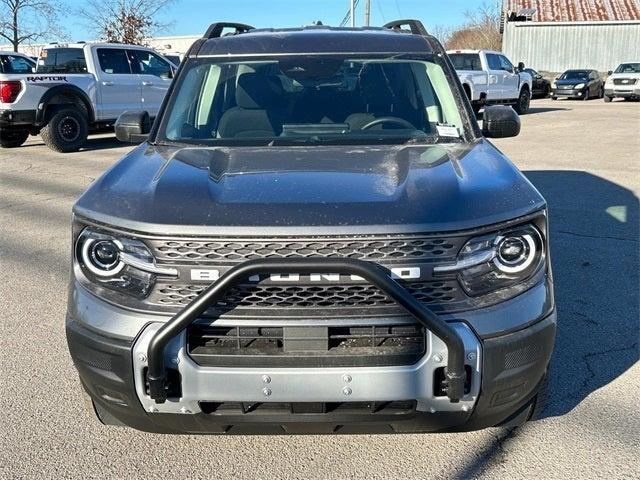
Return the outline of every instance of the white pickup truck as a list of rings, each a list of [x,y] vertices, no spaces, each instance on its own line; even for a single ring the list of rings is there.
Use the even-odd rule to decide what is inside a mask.
[[[0,73],[0,146],[6,148],[18,147],[24,143],[30,134],[40,134],[47,145],[56,152],[75,152],[85,144],[89,130],[111,126],[122,112],[129,110],[146,110],[153,119],[157,113],[177,67],[149,48],[122,44],[77,43],[73,44],[53,44],[42,49],[34,73]]]
[[[524,71],[525,66],[521,61],[516,68],[503,53],[489,50],[454,50],[446,51],[457,72],[464,89],[476,113],[485,105],[494,104],[510,104],[520,114],[526,113],[529,108],[532,91],[532,84],[533,80],[530,74]]]

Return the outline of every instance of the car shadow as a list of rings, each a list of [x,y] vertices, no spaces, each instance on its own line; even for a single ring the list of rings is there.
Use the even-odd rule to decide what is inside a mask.
[[[557,337],[551,364],[548,402],[540,418],[549,418],[568,414],[593,392],[615,380],[640,359],[638,336],[640,317],[639,294],[640,252],[638,239],[639,201],[633,192],[619,185],[589,173],[580,171],[524,171],[526,175],[547,200],[549,208],[551,254],[558,319]],[[477,455],[458,471],[454,479],[479,478],[489,465],[499,460],[512,440],[526,430],[520,429],[503,429],[485,443],[479,446]]]
[[[617,184],[586,172],[576,171],[526,171],[525,174],[547,200],[549,206],[551,253],[558,317],[557,339],[551,366],[550,400],[543,417],[562,415],[570,411],[592,392],[616,379],[639,359],[638,336],[640,313],[639,291],[640,253],[638,237],[639,213],[639,201],[633,192]]]
[[[565,108],[559,107],[561,108],[551,107],[539,107],[531,106],[525,115],[535,114],[542,113],[558,111],[566,111],[571,109]],[[476,114],[476,118],[478,121],[483,120],[483,116],[484,110]]]
[[[526,114],[527,115],[534,114],[551,112],[560,111],[564,111],[571,110],[567,108],[547,107],[539,107],[531,106]]]
[[[116,135],[102,136],[105,134],[100,134],[101,136],[97,136],[95,137],[89,136],[84,146],[80,150],[80,152],[106,150],[116,148],[125,148],[130,145],[132,149],[134,145],[121,142],[114,136]],[[32,140],[18,148],[23,148],[42,147],[44,144],[40,137],[29,137]]]

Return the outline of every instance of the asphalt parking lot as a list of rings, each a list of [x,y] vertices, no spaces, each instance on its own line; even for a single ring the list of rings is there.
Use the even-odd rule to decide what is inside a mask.
[[[211,437],[151,435],[127,429],[101,426],[84,412],[77,379],[68,353],[63,330],[69,265],[70,213],[73,202],[92,181],[132,147],[118,143],[111,134],[91,138],[85,151],[63,155],[48,150],[36,136],[20,149],[0,150],[0,305],[1,330],[0,367],[1,405],[0,478],[164,478],[177,475],[195,478],[515,478],[640,478],[640,431],[639,286],[640,103],[535,100],[530,114],[524,116],[521,136],[494,142],[522,169],[548,200],[550,207],[552,252],[559,317],[558,337],[552,365],[551,402],[541,419],[516,430],[492,429],[468,434],[316,436],[259,436]]]

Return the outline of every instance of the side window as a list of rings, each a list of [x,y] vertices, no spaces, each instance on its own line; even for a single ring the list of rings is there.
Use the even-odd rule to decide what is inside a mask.
[[[593,80],[597,80],[599,76],[599,74],[595,71],[591,71],[590,78]]]
[[[501,69],[506,71],[513,72],[514,68],[510,61],[504,56],[500,55],[501,56],[498,56],[500,63]]]
[[[2,65],[1,69],[7,74],[11,73],[16,74],[32,73],[33,64],[23,57],[11,55],[6,55],[8,56],[3,56],[0,62]]]
[[[500,60],[497,55],[493,54],[486,54],[487,63],[490,70],[500,70],[502,69],[501,65]]]
[[[172,78],[173,72],[171,65],[159,56],[149,51],[135,50],[131,50],[130,53],[132,57],[134,66],[140,74],[153,75],[164,79]]]
[[[36,71],[39,73],[87,73],[87,67],[83,49],[81,48],[53,48],[51,49],[43,49],[40,54]]]
[[[125,50],[119,49],[102,48],[97,50],[97,54],[101,70],[105,73],[110,74],[132,74],[128,58]]]

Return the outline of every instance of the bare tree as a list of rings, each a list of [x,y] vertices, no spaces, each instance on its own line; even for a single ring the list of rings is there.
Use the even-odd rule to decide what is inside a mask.
[[[175,0],[88,0],[86,7],[80,9],[79,13],[87,22],[88,27],[97,35],[106,41],[131,44],[142,44],[159,29],[168,25],[157,20],[158,14]]]
[[[13,50],[17,52],[20,45],[25,42],[29,43],[62,34],[56,23],[60,10],[60,6],[57,0],[0,0],[0,38],[4,38],[12,44]]]
[[[452,49],[482,49],[501,50],[502,46],[502,36],[500,32],[500,27],[502,8],[502,2],[496,1],[490,3],[485,3],[476,10],[464,12],[467,20],[464,26],[451,34],[446,44],[447,48]]]
[[[429,33],[438,39],[441,44],[444,45],[448,44],[453,32],[451,27],[439,24],[435,25],[429,29]]]

